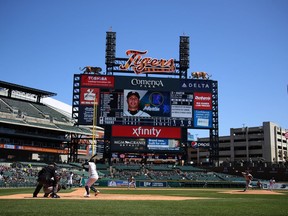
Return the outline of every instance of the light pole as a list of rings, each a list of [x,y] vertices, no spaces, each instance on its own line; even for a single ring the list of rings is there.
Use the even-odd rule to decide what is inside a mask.
[[[200,152],[198,144],[198,134],[195,134],[195,138],[197,145],[197,163],[199,166],[200,162]]]
[[[95,94],[94,100],[93,115],[93,121],[92,136],[92,157],[95,153],[96,155],[96,140],[97,136],[96,138],[97,134],[96,136],[97,119],[97,107],[98,103],[97,99],[97,95]]]

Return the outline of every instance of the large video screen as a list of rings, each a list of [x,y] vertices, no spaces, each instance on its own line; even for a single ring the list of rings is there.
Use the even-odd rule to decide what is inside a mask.
[[[128,126],[118,125],[112,125],[111,144],[111,151],[123,152],[127,151],[132,152],[161,152],[165,151],[172,152],[182,152],[183,148],[181,149],[181,127],[173,127],[151,126],[142,126],[132,125]]]
[[[170,94],[169,92],[162,92],[142,90],[129,90],[125,89],[124,92],[123,115],[123,116],[127,116],[131,117],[132,116],[137,117],[135,116],[152,117],[170,117],[171,115]],[[135,110],[135,112],[132,111]]]
[[[180,140],[172,139],[141,139],[121,138],[115,138],[117,139],[113,139],[113,141],[111,145],[111,150],[115,152],[127,152],[125,151],[132,152],[153,152],[162,151],[179,152],[183,149],[180,148]]]
[[[96,124],[101,126],[110,125],[135,125],[158,126],[197,128],[212,128],[212,84],[216,81],[208,80],[183,79],[140,77],[113,76],[81,74],[78,123],[84,125],[93,125],[93,114],[97,112]],[[167,142],[165,140],[160,142],[165,146]]]

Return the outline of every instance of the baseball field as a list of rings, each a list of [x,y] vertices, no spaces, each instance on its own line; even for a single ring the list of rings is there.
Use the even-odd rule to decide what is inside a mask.
[[[244,192],[240,189],[221,189],[199,188],[195,189],[185,188],[152,189],[148,188],[126,189],[128,188],[103,188],[99,188],[101,193],[95,197],[92,193],[90,198],[84,198],[84,188],[77,188],[70,190],[65,190],[58,193],[62,197],[58,199],[47,198],[43,198],[41,193],[37,198],[32,198],[33,188],[22,188],[0,189],[0,207],[1,205],[0,215],[11,216],[19,215],[24,216],[44,216],[59,215],[63,216],[114,215],[182,215],[221,216],[225,215],[238,216],[248,215],[259,216],[272,216],[288,215],[288,191],[284,190],[273,191],[265,190],[251,190]]]

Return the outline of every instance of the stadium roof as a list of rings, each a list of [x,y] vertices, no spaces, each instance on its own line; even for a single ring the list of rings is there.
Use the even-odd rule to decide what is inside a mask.
[[[68,122],[64,123],[60,121],[61,116],[56,118],[58,122],[50,122],[45,119],[40,118],[40,119],[35,118],[34,120],[14,117],[16,116],[10,117],[0,116],[0,124],[9,124],[21,126],[39,128],[56,131],[62,132],[79,134],[86,135],[92,135],[92,129],[88,127],[82,126],[84,127],[71,125],[73,122],[68,123]],[[41,90],[27,87],[11,83],[5,82],[0,80],[0,88],[4,88],[10,91],[14,90],[19,91],[26,93],[37,95],[38,100],[40,103],[40,97],[43,98],[44,105],[49,107],[67,117],[67,119],[71,120],[72,112],[72,106],[48,97],[58,95],[55,93]],[[21,110],[25,113],[25,109],[23,106],[22,108],[18,107]],[[103,130],[103,128],[97,126],[97,130]],[[47,110],[46,111],[42,111],[42,113],[49,113]],[[30,103],[31,101],[22,100],[25,102]],[[35,108],[41,111],[40,107]],[[49,114],[53,117],[53,113]],[[43,96],[47,97],[44,100]],[[13,97],[12,100],[17,99]],[[35,104],[32,105],[36,106]]]
[[[41,97],[47,97],[56,96],[57,94],[55,93],[42,90],[28,87],[11,83],[3,81],[0,80],[0,87],[5,88],[9,90],[15,90],[23,92],[37,95]]]
[[[88,128],[78,127],[70,125],[52,124],[46,123],[48,124],[42,123],[36,123],[24,121],[24,120],[20,118],[20,119],[15,118],[15,119],[4,118],[0,117],[0,124],[6,124],[22,126],[27,127],[40,128],[48,130],[58,131],[60,132],[71,133],[87,135],[92,135],[92,131]]]

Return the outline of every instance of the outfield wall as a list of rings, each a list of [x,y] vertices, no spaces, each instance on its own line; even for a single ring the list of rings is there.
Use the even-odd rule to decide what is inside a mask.
[[[157,188],[178,187],[192,187],[203,188],[207,187],[212,188],[241,188],[245,187],[245,182],[224,182],[226,181],[220,182],[215,182],[195,181],[176,181],[170,180],[164,181],[166,180],[160,181],[139,180],[136,181],[136,186],[138,187]],[[96,182],[96,185],[100,186],[117,187],[128,187],[128,181],[124,180],[105,180],[101,179]]]

